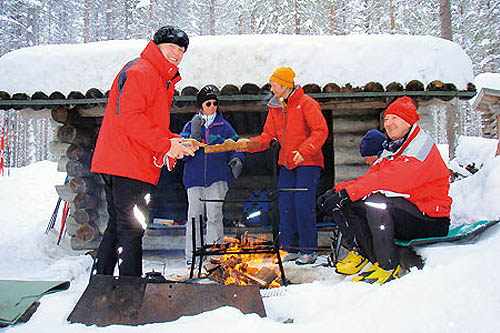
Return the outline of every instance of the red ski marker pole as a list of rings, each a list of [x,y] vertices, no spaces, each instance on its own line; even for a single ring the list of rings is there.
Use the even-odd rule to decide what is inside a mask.
[[[61,240],[65,225],[67,216],[69,211],[69,203],[67,200],[64,205],[62,218],[61,225],[57,242],[57,245],[59,245]]]

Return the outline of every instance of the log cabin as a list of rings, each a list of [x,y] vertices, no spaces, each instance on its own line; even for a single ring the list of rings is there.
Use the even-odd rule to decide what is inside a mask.
[[[318,194],[330,188],[337,182],[356,178],[368,170],[359,153],[359,143],[364,133],[371,128],[382,128],[382,112],[395,98],[406,95],[418,101],[422,128],[431,132],[434,125],[431,107],[437,103],[451,103],[472,98],[475,94],[475,86],[471,83],[448,82],[446,76],[427,82],[417,75],[404,81],[378,82],[375,77],[373,81],[334,82],[328,79],[329,74],[323,74],[321,79],[314,81],[314,75],[299,82],[307,93],[318,101],[329,127],[329,136],[322,149],[325,159],[325,168],[322,172]],[[95,249],[106,226],[108,217],[103,186],[99,175],[90,173],[89,168],[93,150],[106,105],[108,92],[101,86],[67,92],[53,88],[37,90],[29,94],[22,90],[0,89],[0,109],[13,108],[23,110],[50,110],[51,118],[60,124],[50,145],[52,153],[59,156],[57,169],[68,174],[68,183],[55,186],[61,200],[70,201],[70,214],[67,227],[73,249],[78,250]],[[202,84],[196,81],[187,82],[176,91],[171,110],[171,130],[177,134],[196,111],[196,94],[202,86],[210,83],[220,92],[220,105],[226,119],[230,122],[241,137],[251,137],[261,132],[268,111],[267,102],[270,97],[269,86],[265,81],[260,84],[236,80],[229,75],[226,82],[219,80]],[[148,224],[144,240],[144,249],[183,249],[187,206],[186,194],[182,184],[183,167],[181,163],[171,172],[163,170],[159,183],[149,203],[140,208],[146,215]],[[274,151],[269,150],[259,153],[247,154],[242,174],[229,190],[224,205],[225,233],[236,233],[248,229],[257,234],[268,234],[275,207],[272,203],[263,210],[259,221],[250,223],[248,218],[249,206],[242,202],[230,202],[234,200],[244,200],[260,194],[265,196],[275,188]],[[320,233],[320,244],[328,242],[327,235]],[[0,73],[4,67],[0,58]]]

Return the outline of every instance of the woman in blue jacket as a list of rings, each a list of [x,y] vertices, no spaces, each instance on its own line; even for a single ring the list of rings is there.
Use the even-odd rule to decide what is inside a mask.
[[[198,223],[200,214],[205,217],[207,231],[205,243],[212,244],[222,242],[223,234],[223,221],[222,202],[204,202],[199,199],[214,199],[223,200],[232,181],[240,175],[244,159],[243,153],[234,151],[213,153],[206,154],[204,149],[199,149],[193,157],[185,158],[183,181],[188,197],[188,208],[185,245],[185,253],[188,269],[191,265],[192,251],[192,222],[193,217]],[[224,119],[219,107],[217,92],[209,85],[200,90],[197,96],[197,103],[200,110],[185,126],[181,134],[184,138],[192,138],[209,145],[222,144],[226,139],[238,140],[239,136],[230,124]],[[197,246],[199,246],[199,237],[197,237]]]

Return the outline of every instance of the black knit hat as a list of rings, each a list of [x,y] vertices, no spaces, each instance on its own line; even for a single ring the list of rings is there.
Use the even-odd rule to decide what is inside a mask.
[[[216,91],[213,87],[209,86],[205,86],[198,92],[197,97],[197,104],[200,109],[202,105],[205,101],[210,100],[214,100],[218,101],[218,95]]]
[[[153,37],[153,41],[155,44],[170,43],[175,44],[181,47],[184,47],[184,53],[187,49],[189,44],[189,38],[187,34],[182,30],[176,27],[167,25],[162,27],[155,33]]]

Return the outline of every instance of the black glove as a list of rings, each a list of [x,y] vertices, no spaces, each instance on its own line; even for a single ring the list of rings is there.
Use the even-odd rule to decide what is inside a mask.
[[[329,189],[331,190],[328,190],[322,194],[317,198],[316,205],[319,210],[322,214],[327,215],[327,213],[324,209],[324,203],[327,198],[336,193],[335,192],[333,189]]]
[[[236,179],[241,175],[243,164],[241,160],[238,158],[236,157],[229,161],[228,165],[231,169],[232,174],[235,180]]]
[[[326,215],[330,215],[333,211],[341,210],[345,205],[351,201],[347,192],[344,188],[342,191],[336,192],[333,190],[329,190],[320,196],[317,201],[317,205],[322,212]]]
[[[195,115],[191,121],[191,131],[190,138],[192,138],[200,142],[201,142],[201,128],[204,124],[205,122],[201,114],[199,113]]]

